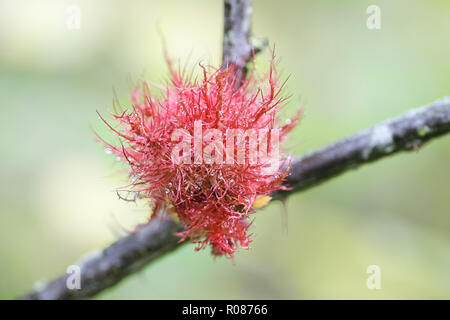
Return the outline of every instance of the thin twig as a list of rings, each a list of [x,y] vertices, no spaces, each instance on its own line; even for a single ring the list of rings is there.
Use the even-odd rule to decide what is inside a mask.
[[[118,240],[110,246],[103,250],[91,253],[86,256],[78,262],[74,264],[79,270],[72,270],[70,274],[65,274],[61,276],[22,298],[23,299],[53,299],[85,299],[91,297],[99,292],[115,285],[125,277],[140,270],[144,266],[168,252],[180,246],[179,239],[174,233],[182,230],[179,224],[169,219],[159,220],[155,219],[138,231]],[[80,289],[70,289],[71,275],[75,276],[78,271],[80,276]]]
[[[252,48],[250,41],[251,35],[251,15],[252,13],[251,0],[224,0],[224,31],[223,40],[222,61],[224,69],[225,68],[235,64],[236,68],[237,78],[241,80],[245,79],[247,70],[246,67],[251,58]]]
[[[274,195],[275,198],[282,198],[294,192],[309,188],[349,170],[399,152],[416,150],[425,143],[432,139],[450,132],[450,97],[446,97],[424,107],[411,110],[402,116],[384,121],[370,128],[361,131],[347,138],[306,155],[293,161],[289,175],[284,183],[293,189],[289,191],[281,191]]]
[[[450,96],[422,108],[412,110],[400,117],[385,121],[326,147],[308,154],[293,161],[290,173],[285,183],[290,186],[292,190],[275,193],[274,198],[283,198],[294,193],[317,185],[349,170],[399,152],[416,150],[426,142],[437,137],[450,132]],[[121,239],[98,254],[83,260],[79,265],[81,269],[81,290],[68,290],[66,284],[68,275],[64,275],[53,281],[44,287],[24,297],[28,299],[60,299],[87,298],[102,290],[112,286],[128,275],[138,270],[151,261],[181,245],[174,235],[175,231],[180,230],[180,225],[170,220],[153,221],[136,233]]]
[[[383,122],[369,129],[364,130],[343,140],[294,160],[290,169],[290,173],[285,182],[292,190],[275,193],[274,198],[283,198],[297,191],[301,191],[328,180],[351,169],[401,151],[415,150],[429,140],[450,132],[450,98],[444,98],[428,106],[411,111],[400,117]],[[71,275],[65,274],[28,294],[22,299],[79,299],[88,298],[116,284],[128,275],[138,271],[150,262],[180,246],[179,239],[174,233],[181,230],[180,224],[168,219],[166,220],[154,220],[136,232],[117,241],[107,248],[82,259],[77,265],[80,269],[81,289],[68,289],[67,281]],[[225,27],[223,55],[224,65],[234,64],[240,68],[242,79],[245,75],[246,64],[250,56],[251,48],[249,43],[251,10],[250,0],[225,0]]]

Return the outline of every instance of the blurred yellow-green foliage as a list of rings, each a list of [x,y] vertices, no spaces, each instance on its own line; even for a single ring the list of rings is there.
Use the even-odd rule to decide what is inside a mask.
[[[129,1],[48,0],[42,1],[0,0],[0,150],[1,154],[0,277],[0,298],[9,299],[25,293],[40,279],[51,279],[89,250],[107,245],[128,231],[148,213],[144,203],[133,204],[118,200],[114,190],[127,182],[124,166],[109,155],[95,142],[91,129],[107,134],[96,114],[96,109],[105,115],[111,106],[114,87],[125,104],[134,82],[142,77],[161,83],[167,75],[158,28],[164,34],[172,57],[181,61],[220,63],[222,28],[222,2],[217,0],[151,0]],[[415,153],[399,155],[364,167],[287,200],[288,233],[283,231],[283,205],[274,202],[258,213],[252,230],[256,237],[251,250],[238,253],[235,265],[228,259],[214,259],[207,250],[196,253],[190,245],[171,253],[97,298],[193,299],[202,298],[225,299],[268,298],[307,299],[450,298],[450,137],[443,137]],[[346,0],[282,1],[254,0],[254,34],[268,38],[275,46],[284,76],[290,75],[288,90],[293,96],[288,107],[291,112],[301,100],[306,112],[303,122],[293,135],[290,145],[292,152],[298,155],[327,144],[383,120],[450,94],[450,2],[446,0]],[[372,4],[381,7],[381,30],[368,30],[366,8]],[[367,267],[374,264],[381,268],[381,290],[367,290]],[[76,4],[81,10],[81,29],[67,29],[67,6]],[[257,65],[262,71],[267,67],[270,55],[266,52],[258,57]]]

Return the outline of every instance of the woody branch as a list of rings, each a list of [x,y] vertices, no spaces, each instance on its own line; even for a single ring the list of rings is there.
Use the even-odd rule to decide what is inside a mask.
[[[293,160],[289,175],[284,183],[291,188],[287,191],[280,191],[272,195],[276,199],[280,199],[315,186],[347,171],[400,152],[416,150],[425,143],[450,132],[450,96],[421,108],[412,110],[401,116],[381,123],[328,146]],[[169,219],[161,220],[155,219],[139,230],[118,240],[107,248],[88,255],[76,264],[80,267],[81,289],[68,289],[67,282],[69,275],[65,274],[25,295],[21,299],[85,299],[113,286],[129,275],[138,271],[151,262],[181,246],[180,239],[173,234],[182,230],[180,224]],[[249,42],[251,21],[251,0],[225,0],[223,56],[224,66],[232,64],[238,66],[241,78],[245,76],[245,69],[252,50]]]

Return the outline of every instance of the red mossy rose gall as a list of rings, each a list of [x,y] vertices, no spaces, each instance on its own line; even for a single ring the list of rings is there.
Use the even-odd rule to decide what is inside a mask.
[[[288,173],[289,159],[283,151],[275,150],[280,145],[269,138],[276,129],[279,141],[286,140],[286,134],[296,126],[300,118],[300,111],[293,117],[284,121],[279,116],[286,98],[282,94],[284,83],[280,81],[272,59],[268,73],[258,77],[254,68],[243,82],[235,76],[234,67],[224,68],[205,67],[200,65],[201,76],[197,78],[191,73],[177,72],[169,62],[170,78],[165,87],[155,87],[144,81],[132,92],[131,107],[124,109],[117,101],[114,106],[114,123],[103,120],[112,131],[120,137],[121,144],[114,146],[104,142],[110,151],[128,163],[131,181],[130,190],[151,202],[153,210],[152,219],[157,218],[160,212],[175,212],[185,229],[180,235],[182,240],[188,239],[197,244],[197,251],[210,244],[214,255],[223,255],[232,257],[238,248],[248,248],[251,237],[248,232],[256,200],[282,188],[281,182]],[[268,157],[269,161],[226,161],[227,152],[212,148],[213,162],[198,162],[194,152],[182,155],[187,161],[179,162],[173,161],[173,150],[180,146],[179,136],[175,140],[173,133],[181,129],[192,137],[187,144],[193,150],[198,142],[195,129],[200,122],[202,131],[200,141],[203,156],[213,140],[204,138],[208,130],[221,133],[220,138],[224,146],[229,129],[238,129],[245,133],[255,129],[259,134],[257,142],[267,139],[254,150],[249,142],[251,137],[245,136],[232,147],[234,158],[244,142],[246,158],[255,150],[271,154],[276,151],[279,157]],[[267,171],[268,166],[275,167],[276,171]]]

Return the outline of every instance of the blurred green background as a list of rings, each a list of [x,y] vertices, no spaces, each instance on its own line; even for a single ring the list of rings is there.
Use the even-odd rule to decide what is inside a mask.
[[[38,281],[55,277],[90,250],[107,245],[129,230],[148,213],[144,203],[133,204],[118,200],[114,189],[126,183],[125,166],[106,153],[94,140],[91,128],[106,134],[95,110],[105,114],[112,105],[113,87],[125,105],[133,84],[142,77],[161,83],[167,75],[158,28],[164,34],[172,57],[176,60],[220,64],[222,33],[222,2],[217,0],[167,1],[46,0],[42,1],[0,0],[0,150],[1,154],[0,181],[0,298],[10,299],[25,293]],[[288,215],[288,233],[283,231],[283,204],[275,202],[257,213],[252,232],[256,235],[251,250],[237,253],[235,266],[229,259],[214,259],[207,250],[196,253],[190,245],[170,254],[102,294],[97,298],[178,299],[212,298],[217,299],[339,299],[450,298],[450,137],[443,137],[415,153],[399,155],[348,173],[325,184],[289,198],[286,204]],[[253,30],[255,35],[268,38],[275,46],[284,76],[290,75],[287,91],[292,94],[288,109],[292,111],[302,102],[307,115],[289,143],[291,152],[298,155],[327,144],[383,120],[450,94],[450,2],[417,0],[287,1],[254,0]],[[71,31],[66,27],[67,5],[77,4],[81,10],[81,29]],[[371,3],[381,7],[381,30],[368,30],[366,9]],[[370,290],[366,288],[367,267],[374,264],[381,268],[381,290]],[[259,71],[267,70],[270,53],[264,52],[257,60]]]

